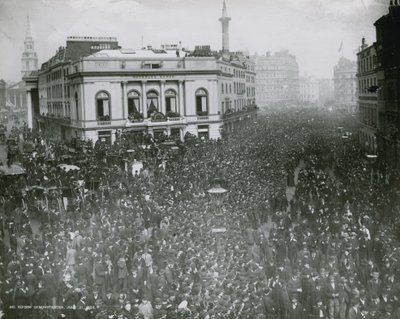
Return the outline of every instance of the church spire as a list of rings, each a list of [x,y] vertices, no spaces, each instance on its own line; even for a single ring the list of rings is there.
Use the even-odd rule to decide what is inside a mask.
[[[22,55],[21,62],[21,66],[22,66],[21,70],[22,76],[24,76],[30,73],[30,72],[38,69],[38,59],[37,54],[34,49],[34,42],[32,37],[30,21],[29,16],[27,16],[26,32],[25,36],[24,45],[24,51]]]
[[[229,52],[229,23],[231,19],[228,15],[227,12],[226,4],[225,0],[223,2],[222,15],[220,19],[218,20],[221,22],[222,28],[222,51],[225,52]]]
[[[27,20],[26,31],[25,39],[32,38],[31,31],[30,21],[29,16],[27,16]]]

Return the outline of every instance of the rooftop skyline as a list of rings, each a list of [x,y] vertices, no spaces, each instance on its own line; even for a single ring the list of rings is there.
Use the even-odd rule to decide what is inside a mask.
[[[58,47],[65,45],[68,36],[115,36],[123,48],[138,48],[149,45],[157,48],[166,43],[177,43],[181,40],[183,48],[194,49],[195,45],[209,44],[213,50],[220,50],[222,45],[222,33],[219,19],[222,13],[223,1],[209,0],[196,1],[192,0],[24,0],[14,1],[0,0],[0,46],[7,49],[0,52],[0,78],[12,81],[20,80],[21,57],[23,49],[26,27],[26,15],[30,17],[31,31],[39,58],[39,66],[54,55]],[[225,0],[229,15],[232,19],[230,23],[230,50],[261,54],[288,49],[290,53],[295,55],[299,64],[301,73],[306,72],[319,78],[332,78],[334,67],[342,55],[355,61],[357,50],[364,35],[370,45],[375,39],[375,32],[373,24],[379,17],[388,12],[389,0],[246,0]]]

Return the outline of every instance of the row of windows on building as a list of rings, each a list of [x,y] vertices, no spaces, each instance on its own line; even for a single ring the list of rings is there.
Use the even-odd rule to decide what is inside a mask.
[[[99,44],[91,45],[91,50],[98,50],[109,49],[111,48],[111,44],[109,43],[97,43]]]
[[[255,83],[255,76],[251,75],[247,75],[246,78],[246,82],[249,83]]]
[[[247,106],[255,105],[255,100],[253,99],[242,99],[238,100],[234,100],[232,106],[232,102],[231,100],[227,101],[223,101],[221,102],[221,106],[222,114],[223,114],[228,110],[237,111],[242,109]]]
[[[246,78],[246,71],[244,71],[237,69],[233,68],[233,73],[231,73],[231,68],[223,66],[220,66],[221,70],[226,73],[233,74],[234,77],[242,78]],[[253,67],[250,65],[246,67],[249,71],[253,71],[254,73],[254,67]]]
[[[243,78],[245,78],[246,72],[241,70],[235,69],[234,70],[234,77]]]
[[[377,108],[373,106],[366,104],[360,104],[359,113],[360,111],[360,121],[365,124],[371,126],[375,128],[377,127]]]
[[[374,86],[377,86],[377,79],[376,77],[372,77],[370,78],[364,79],[360,79],[359,82],[359,93],[362,94],[375,94],[376,92],[376,90],[372,90],[373,85]]]
[[[111,120],[111,97],[109,93],[105,91],[101,91],[96,94],[96,112],[97,120],[102,121],[107,121]],[[46,115],[63,116],[70,116],[70,107],[69,102],[65,102],[66,107],[64,111],[62,102],[47,102],[46,107],[42,105],[41,113]],[[208,97],[208,92],[204,89],[198,89],[195,94],[196,114],[200,116],[209,114]],[[143,112],[141,95],[137,90],[132,90],[127,93],[128,103],[128,114],[133,115],[138,113],[142,114]],[[177,97],[177,93],[173,89],[168,89],[165,93],[165,110],[167,117],[172,112],[179,115],[179,109]],[[160,111],[159,96],[158,92],[154,90],[149,90],[146,95],[147,116],[151,116],[152,114]],[[79,102],[77,93],[75,93],[74,102],[77,108]],[[79,119],[78,110],[76,114],[78,121]]]
[[[62,84],[59,84],[49,87],[48,86],[46,90],[47,96],[48,99],[54,98],[52,99],[58,98],[62,98],[63,88]],[[68,86],[68,90],[69,92],[69,88]],[[65,88],[64,89],[65,91]]]
[[[280,81],[290,79],[288,80],[299,81],[299,78],[298,73],[293,74],[283,73],[278,73],[273,72],[269,73],[257,73],[257,80],[276,81]]]
[[[242,94],[246,92],[250,92],[248,89],[251,89],[249,88],[246,89],[246,84],[245,83],[237,82],[232,83],[234,84],[233,88],[234,94]],[[231,84],[225,83],[221,83],[221,93],[224,94],[231,94],[232,92],[232,88]],[[252,92],[254,91],[255,93],[255,88],[253,87],[251,91]],[[249,93],[248,94],[249,97]]]
[[[377,62],[377,58],[376,55],[372,55],[361,59],[361,60],[358,64],[358,72],[361,73],[372,71],[375,69],[375,66]]]
[[[258,65],[256,68],[257,72],[260,71],[285,71],[298,72],[298,65],[294,64],[295,65],[289,64],[287,65]]]
[[[50,73],[46,75],[46,81],[48,82],[57,80],[61,79],[63,74],[63,70],[61,69],[57,69],[59,70],[55,70]]]
[[[96,94],[96,110],[97,120],[102,121],[107,121],[111,120],[111,97],[109,93],[105,91],[101,91]],[[195,94],[196,114],[200,116],[207,115],[209,114],[208,98],[208,92],[203,88],[197,90]],[[139,91],[133,90],[128,92],[128,115],[143,114],[142,100]],[[179,115],[179,110],[177,94],[174,90],[168,89],[165,93],[165,111],[167,116],[172,115],[171,112]],[[154,90],[150,90],[146,94],[147,117],[148,117],[155,113],[160,112],[159,96],[158,92]]]
[[[62,103],[64,102],[47,102],[46,107],[42,104],[41,110],[41,114],[46,116],[63,117],[70,117],[71,113],[70,103],[68,102]]]
[[[63,69],[54,70],[50,72],[46,75],[46,82],[48,82],[60,80],[61,80],[63,76],[65,80],[68,75],[69,75],[69,68],[67,67]]]
[[[255,95],[255,87],[247,87],[246,89],[247,93],[247,97],[254,97]]]

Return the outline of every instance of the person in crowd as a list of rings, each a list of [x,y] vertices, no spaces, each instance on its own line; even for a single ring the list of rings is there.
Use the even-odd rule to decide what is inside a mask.
[[[346,117],[315,111],[295,111],[291,114],[275,113],[268,119],[260,118],[254,128],[246,128],[217,141],[202,139],[187,135],[184,142],[156,141],[152,136],[125,131],[117,134],[115,144],[108,146],[99,142],[94,145],[90,141],[58,142],[26,128],[24,139],[33,145],[33,152],[25,154],[21,161],[27,174],[0,184],[0,229],[2,237],[0,244],[0,304],[7,319],[17,314],[12,305],[63,307],[58,314],[55,310],[46,313],[68,318],[210,318],[319,318],[346,319],[399,317],[400,267],[399,221],[389,213],[399,208],[385,180],[369,186],[370,176],[357,143],[348,144],[344,155],[343,141],[336,131]],[[208,190],[218,184],[228,191],[217,200]],[[144,170],[136,176],[128,169],[133,162],[143,162]],[[60,166],[67,161],[79,168]],[[66,153],[71,147],[77,150],[72,155]],[[42,311],[35,317],[44,318]],[[170,147],[176,145],[179,151]]]

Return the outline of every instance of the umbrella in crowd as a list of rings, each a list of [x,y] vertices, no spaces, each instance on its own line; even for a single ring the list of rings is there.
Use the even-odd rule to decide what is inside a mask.
[[[13,164],[9,166],[0,166],[0,175],[11,176],[16,175],[20,175],[25,174],[25,169],[19,165]]]

